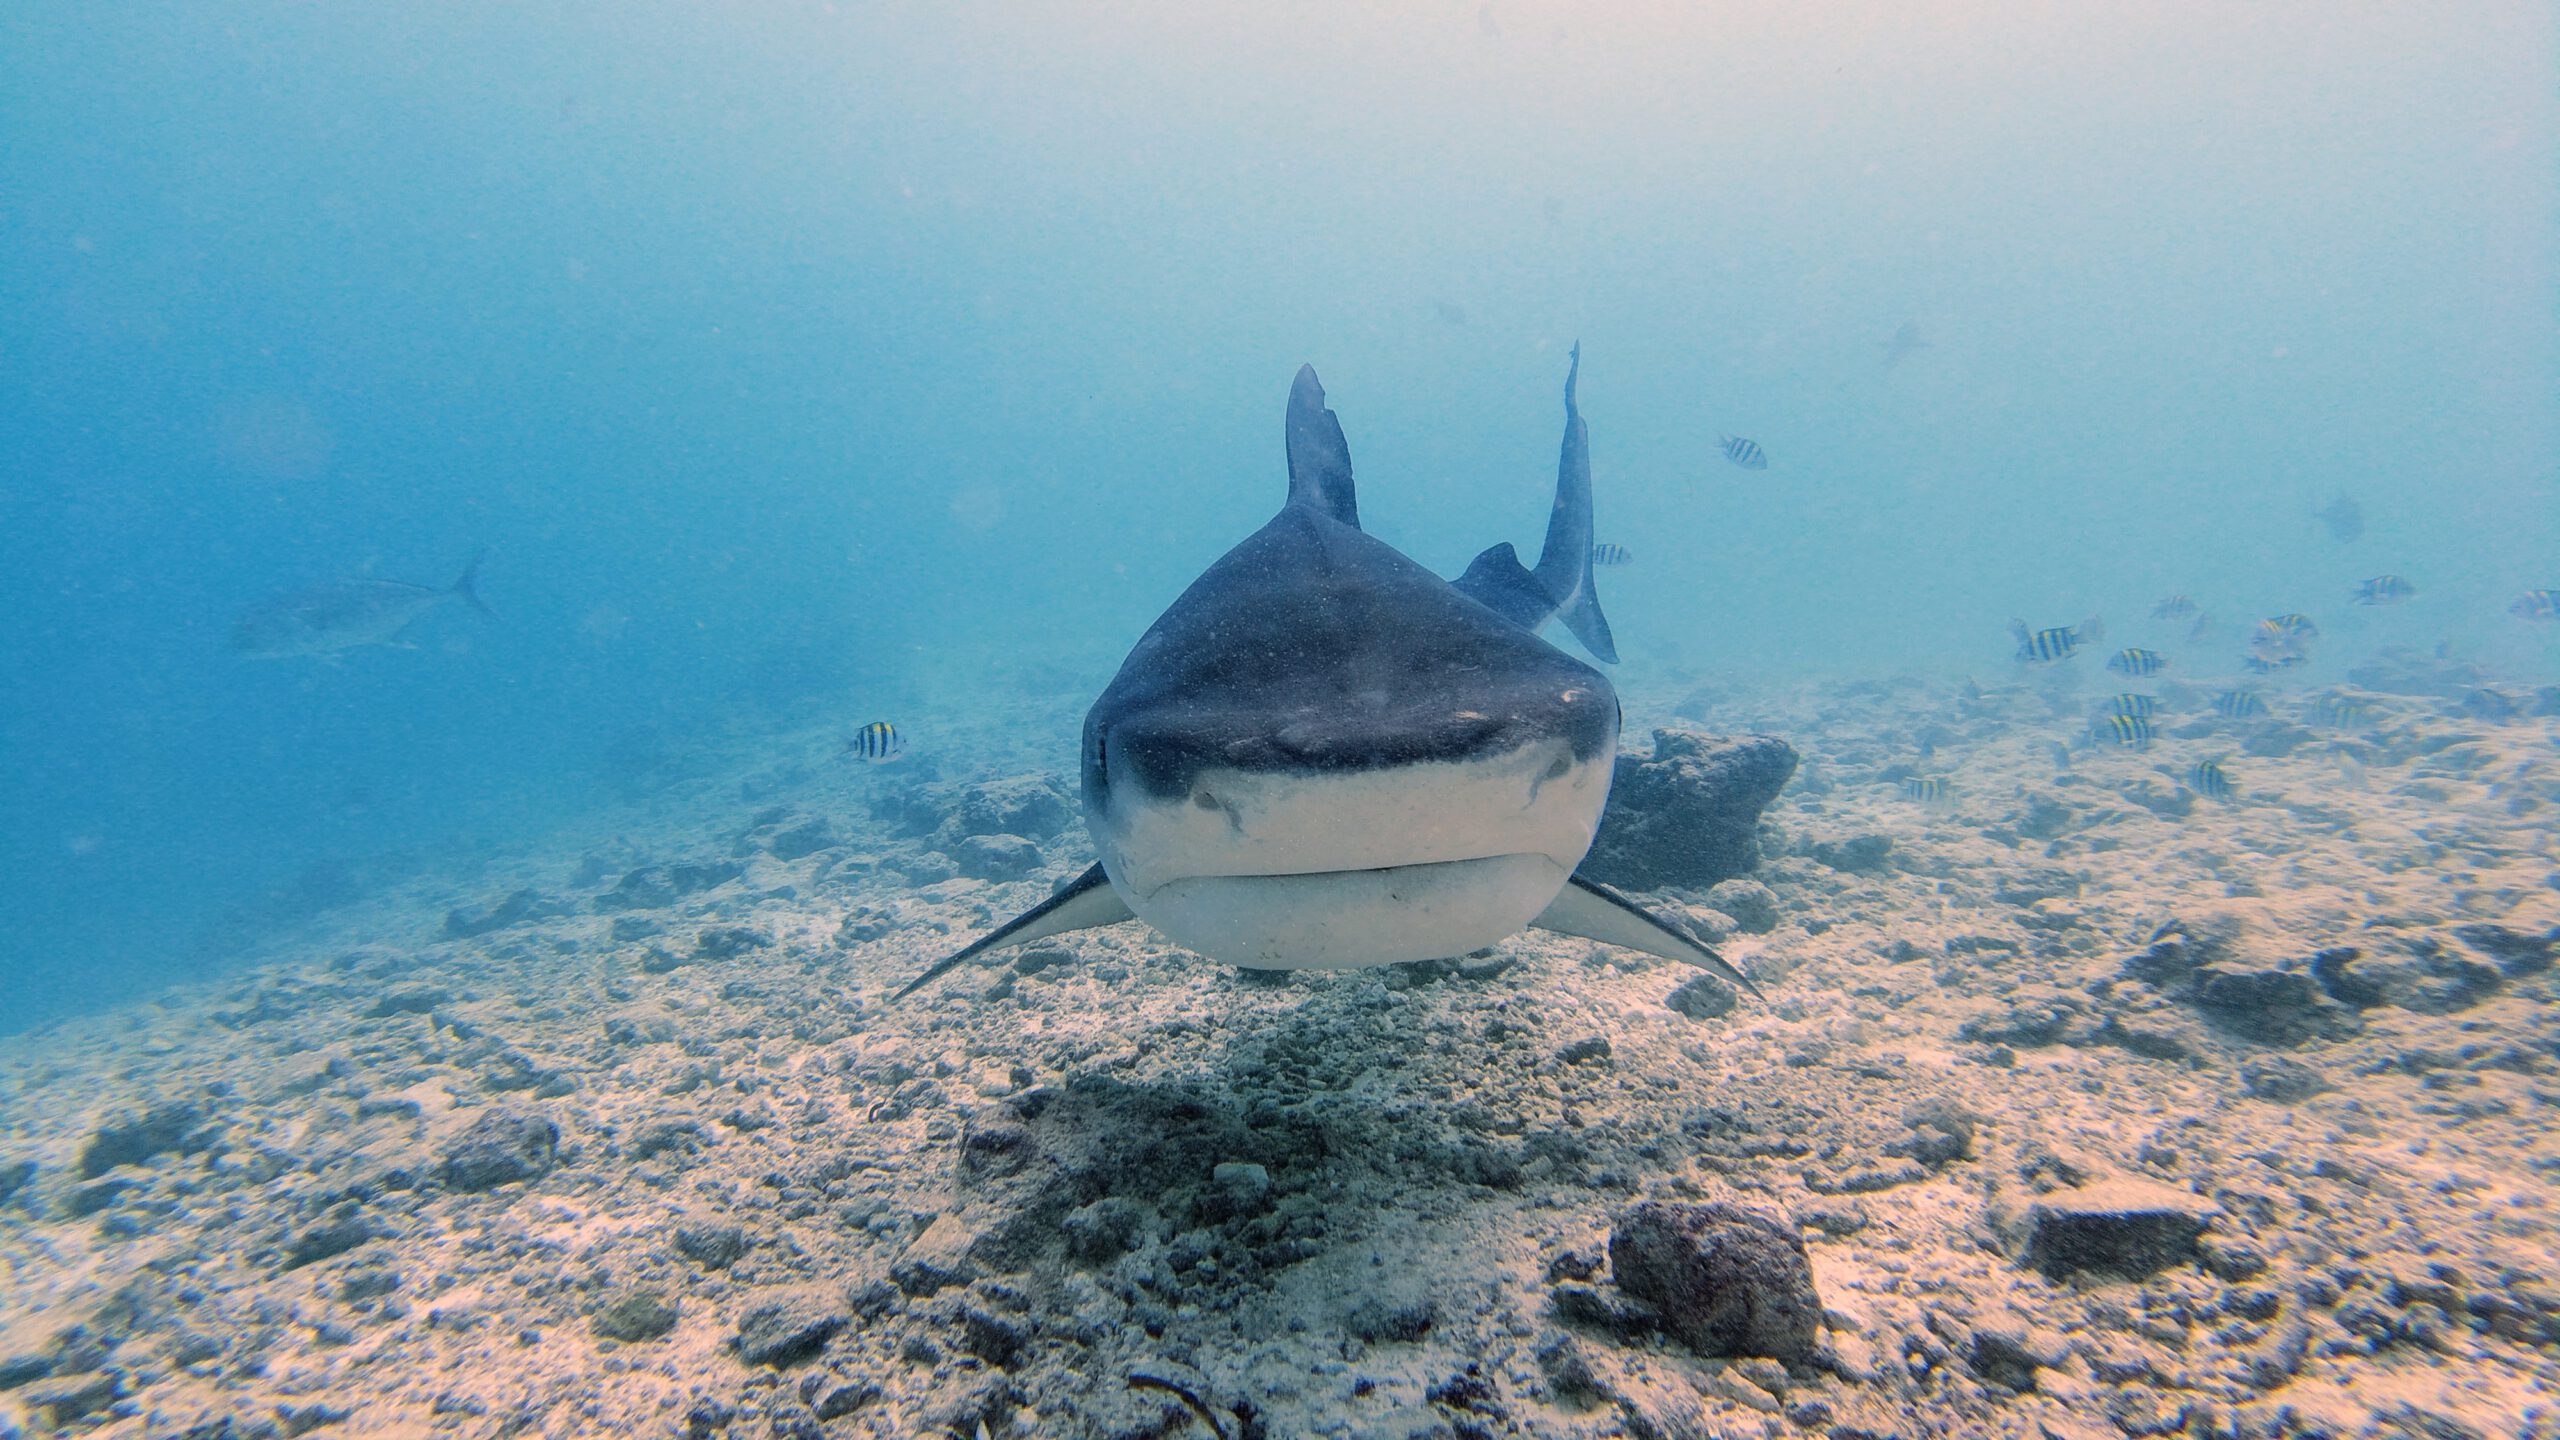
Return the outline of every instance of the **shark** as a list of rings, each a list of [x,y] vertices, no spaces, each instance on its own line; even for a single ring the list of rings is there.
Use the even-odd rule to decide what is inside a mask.
[[[900,1000],[978,956],[1075,930],[1141,920],[1181,948],[1252,969],[1350,968],[1461,956],[1536,927],[1695,965],[1757,995],[1752,978],[1691,934],[1614,889],[1580,876],[1610,791],[1623,711],[1605,674],[1540,637],[1556,621],[1601,663],[1616,663],[1615,643],[1592,582],[1592,481],[1587,427],[1578,407],[1579,345],[1564,381],[1565,425],[1552,510],[1538,563],[1526,566],[1508,541],[1486,548],[1455,580],[1445,579],[1361,528],[1348,441],[1312,366],[1297,371],[1284,416],[1288,493],[1276,516],[1206,569],[1142,636],[1086,715],[1081,738],[1081,808],[1100,859],[1044,901],[935,964],[896,993]]]

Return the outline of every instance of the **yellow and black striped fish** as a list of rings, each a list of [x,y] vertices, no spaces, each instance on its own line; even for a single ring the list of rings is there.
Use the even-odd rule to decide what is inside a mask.
[[[2197,614],[2199,608],[2196,602],[2184,594],[2174,594],[2156,603],[2151,613],[2154,619],[2175,619]]]
[[[2560,618],[2560,592],[2552,589],[2529,589],[2508,607],[2509,613],[2528,621],[2545,622]]]
[[[2134,749],[2145,748],[2158,732],[2149,719],[2136,716],[2109,715],[2102,729],[2121,746]]]
[[[2131,647],[2118,651],[2108,662],[2109,669],[2134,677],[2146,677],[2160,673],[2168,665],[2168,657],[2158,651],[2136,647]]]
[[[2412,598],[2416,593],[2414,585],[2403,577],[2392,574],[2385,574],[2359,583],[2350,594],[2354,603],[2371,606],[2397,603]]]
[[[1590,563],[1595,566],[1611,566],[1627,564],[1633,557],[1630,551],[1624,544],[1604,543],[1594,543],[1591,549]]]
[[[848,753],[870,763],[883,763],[897,759],[905,750],[905,739],[891,722],[875,721],[861,727],[847,742]]]
[[[2219,717],[2230,720],[2243,720],[2266,715],[2269,710],[2258,691],[2243,689],[2222,691],[2215,699],[2213,708]]]
[[[2227,801],[2235,794],[2235,788],[2227,775],[2216,761],[2204,760],[2191,767],[2187,776],[2187,785],[2199,795],[2218,801]]]
[[[1901,781],[1906,797],[1925,803],[1935,803],[1944,801],[1949,797],[1950,789],[1949,784],[1944,778],[1912,776]]]
[[[1764,451],[1758,444],[1746,438],[1726,435],[1722,440],[1721,449],[1726,458],[1732,463],[1747,470],[1762,470],[1767,468],[1768,461]]]
[[[2011,631],[2017,645],[2015,658],[2019,663],[2048,664],[2070,658],[2084,645],[2096,642],[2103,634],[2103,626],[2095,616],[2077,626],[2057,626],[2031,631],[2022,620],[2012,620]]]
[[[2316,639],[2320,633],[2316,624],[2305,615],[2296,612],[2266,618],[2259,622],[2257,634],[2260,639],[2296,643]]]
[[[2112,697],[2107,705],[2106,714],[2147,719],[2157,713],[2157,701],[2153,696],[2131,693],[2121,693]]]
[[[2315,698],[2309,713],[2310,722],[2317,728],[2351,730],[2369,728],[2374,718],[2374,711],[2370,705],[2358,699],[2332,694],[2326,694]]]

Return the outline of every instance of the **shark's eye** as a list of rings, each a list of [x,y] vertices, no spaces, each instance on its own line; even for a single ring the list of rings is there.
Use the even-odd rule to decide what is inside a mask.
[[[1097,728],[1093,736],[1092,746],[1087,766],[1092,785],[1098,788],[1107,788],[1108,779],[1104,733]]]
[[[1552,781],[1563,778],[1569,771],[1571,767],[1569,759],[1560,755],[1546,770],[1544,779]]]
[[[1214,811],[1221,808],[1219,801],[1211,792],[1204,788],[1193,790],[1191,799],[1195,806],[1204,810]]]

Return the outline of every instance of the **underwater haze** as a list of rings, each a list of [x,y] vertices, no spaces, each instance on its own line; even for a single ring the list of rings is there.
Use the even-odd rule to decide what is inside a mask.
[[[382,883],[546,834],[718,734],[892,718],[921,749],[994,700],[1005,666],[1052,658],[1091,687],[1187,579],[1270,512],[1281,476],[1275,417],[1296,365],[1320,366],[1362,472],[1367,527],[1446,574],[1492,539],[1530,545],[1543,521],[1566,350],[1583,344],[1601,536],[1634,556],[1602,574],[1625,674],[2008,676],[2010,623],[2130,622],[2179,591],[2229,619],[2345,607],[2347,587],[2385,571],[2413,578],[2419,598],[2334,647],[2439,643],[2525,681],[2552,678],[2551,631],[2504,612],[2554,573],[2556,29],[2549,6],[1532,5],[1399,6],[22,5],[0,22],[0,654],[0,1030],[143,994]],[[435,603],[385,643],[259,659],[233,646],[244,615],[317,587],[386,580],[442,589],[482,550],[477,611]],[[2346,495],[2362,533],[2343,541],[2313,514]],[[1762,447],[1765,470],[1730,462],[1727,436]]]
[[[1699,1436],[2560,1440],[2560,12],[2550,2],[1336,3],[21,2],[0,8],[0,1440],[549,1435],[671,1440],[1605,1440]]]

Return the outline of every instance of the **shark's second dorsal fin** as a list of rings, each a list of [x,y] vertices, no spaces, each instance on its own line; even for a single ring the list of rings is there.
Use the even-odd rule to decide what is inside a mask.
[[[1336,415],[1326,407],[1324,392],[1311,365],[1302,365],[1293,385],[1286,418],[1285,435],[1290,477],[1288,504],[1309,506],[1344,524],[1358,528],[1355,488],[1347,443]]]

